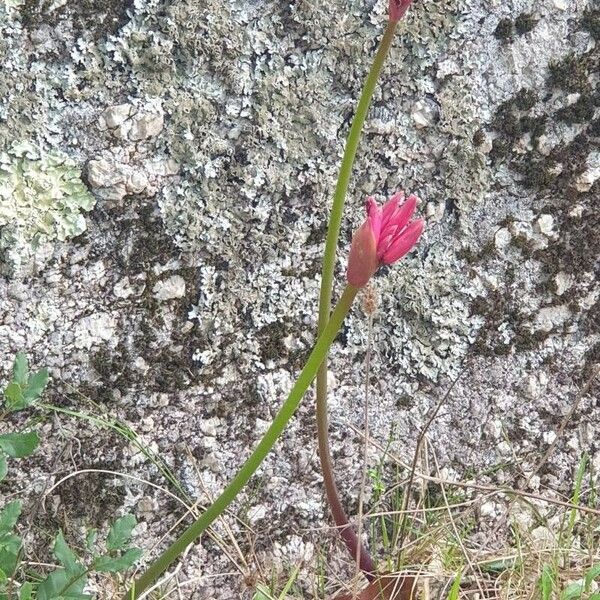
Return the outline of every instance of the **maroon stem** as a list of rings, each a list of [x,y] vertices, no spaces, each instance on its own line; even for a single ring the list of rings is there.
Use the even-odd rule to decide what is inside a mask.
[[[336,251],[345,198],[356,153],[373,94],[390,48],[392,44],[397,22],[389,20],[372,65],[364,85],[347,139],[339,175],[334,194],[334,200],[330,218],[323,264],[319,312],[318,332],[322,332],[328,322],[330,310]],[[329,448],[327,404],[327,359],[322,364],[317,375],[316,396],[319,452],[327,497],[334,520],[353,560],[359,555],[359,567],[370,581],[375,579],[376,568],[368,550],[359,542],[358,537],[350,523],[341,503],[337,487]]]
[[[329,447],[327,405],[323,403],[317,403],[317,410],[318,440],[320,458],[327,498],[333,518],[340,536],[346,545],[352,558],[357,557],[360,544],[360,555],[359,566],[369,581],[375,580],[376,567],[366,547],[359,542],[357,535],[346,514],[341,502],[338,491]],[[327,365],[324,361],[317,375],[317,393],[327,397]]]

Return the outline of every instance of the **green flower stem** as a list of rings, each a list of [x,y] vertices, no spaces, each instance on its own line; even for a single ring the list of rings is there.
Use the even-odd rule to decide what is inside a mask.
[[[185,550],[193,542],[222,514],[254,474],[272,448],[292,417],[308,388],[313,381],[318,370],[350,309],[358,290],[347,285],[326,326],[322,331],[306,363],[288,397],[275,417],[271,425],[253,452],[243,465],[234,478],[220,495],[186,531],[137,579],[133,587],[127,594],[124,600],[135,600],[156,581]]]
[[[327,326],[331,309],[332,288],[337,246],[345,199],[359,142],[374,91],[393,40],[397,23],[389,21],[376,54],[373,64],[365,82],[347,140],[334,195],[323,262],[319,309],[318,332],[323,332]],[[353,559],[356,557],[359,541],[349,522],[340,500],[334,474],[329,445],[327,402],[327,361],[324,359],[317,376],[316,401],[319,453],[327,496],[335,523],[340,530],[340,535],[347,545]],[[367,549],[363,547],[360,553],[361,568],[367,577],[376,569]]]

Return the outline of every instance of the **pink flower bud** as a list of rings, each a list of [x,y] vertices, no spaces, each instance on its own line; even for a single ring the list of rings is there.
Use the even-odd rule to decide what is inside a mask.
[[[419,219],[409,223],[417,204],[418,198],[412,194],[404,203],[404,194],[401,192],[394,195],[383,207],[379,207],[376,201],[371,197],[367,199],[367,218],[353,236],[348,263],[347,276],[348,283],[356,288],[364,287],[372,276],[382,264],[392,264],[404,256],[414,247],[422,233],[424,226],[424,221]]]
[[[348,282],[355,287],[360,288],[365,286],[371,277],[379,267],[379,261],[377,257],[377,252],[376,241],[369,218],[354,232],[348,261],[347,278]]]
[[[404,15],[412,2],[412,0],[389,0],[389,20],[393,22],[397,22],[401,20]]]

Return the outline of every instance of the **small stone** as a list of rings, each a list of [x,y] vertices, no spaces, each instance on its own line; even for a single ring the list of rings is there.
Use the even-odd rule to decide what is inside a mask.
[[[548,214],[542,214],[538,219],[536,223],[536,228],[539,232],[548,237],[554,236],[554,219],[552,215]]]
[[[137,506],[137,512],[141,515],[146,515],[146,519],[153,514],[156,510],[156,504],[155,500],[149,497],[145,496],[138,501]]]
[[[174,275],[166,279],[158,281],[153,288],[153,293],[155,298],[160,301],[165,301],[185,297],[186,285],[184,278],[178,275]]]
[[[556,294],[560,296],[566,292],[573,284],[573,277],[569,274],[563,271],[559,271],[554,278],[556,287]]]
[[[530,223],[523,221],[515,221],[510,223],[509,228],[510,231],[515,237],[523,239],[527,241],[531,240],[533,236],[533,229]]]
[[[489,154],[493,148],[493,139],[489,132],[483,132],[481,142],[477,147],[479,151],[485,154]]]
[[[135,110],[133,106],[129,104],[121,104],[112,106],[104,110],[99,119],[99,125],[100,129],[114,129],[121,126],[124,122],[134,114]]]
[[[138,194],[143,192],[147,188],[148,184],[148,178],[146,174],[139,171],[134,171],[129,177],[126,185],[129,193],[134,194]]]
[[[501,420],[495,419],[491,421],[486,425],[486,430],[489,435],[494,439],[500,439],[503,430],[503,426]]]
[[[134,120],[132,127],[129,133],[129,139],[133,141],[138,141],[149,138],[156,137],[162,131],[164,124],[164,119],[162,114],[145,114]]]
[[[528,398],[535,400],[541,396],[545,389],[548,383],[548,378],[546,374],[540,371],[539,374],[532,374],[528,376],[524,387],[524,391]]]
[[[600,152],[593,152],[586,158],[586,170],[577,177],[575,181],[575,186],[578,192],[588,192],[600,177]]]
[[[495,502],[487,501],[482,504],[480,508],[480,513],[482,517],[491,517],[493,518],[497,516],[497,508]]]
[[[214,417],[202,421],[200,425],[200,430],[204,435],[216,438],[217,434],[217,428],[221,423],[219,418]]]
[[[89,349],[101,342],[108,341],[115,335],[116,327],[116,321],[114,317],[106,313],[96,313],[80,319],[76,326],[76,332],[75,347],[82,349]]]
[[[209,436],[205,435],[201,437],[199,441],[202,448],[210,450],[215,450],[217,446],[217,442],[216,438]]]
[[[266,517],[269,512],[269,510],[264,504],[260,504],[249,508],[247,512],[247,517],[251,525],[255,525]]]
[[[143,357],[139,356],[133,362],[133,367],[139,372],[143,375],[146,375],[150,368],[148,364],[144,359]]]
[[[511,445],[507,442],[506,441],[502,441],[497,445],[497,449],[500,454],[504,456],[508,456],[512,455],[512,449]]]
[[[119,169],[118,169],[106,159],[100,159],[98,160],[90,160],[87,165],[87,178],[90,185],[94,188],[103,188],[110,187],[123,182],[123,178]]]
[[[572,217],[577,218],[581,218],[583,214],[584,208],[582,204],[575,204],[571,209],[568,214]]]
[[[117,282],[113,288],[113,293],[116,297],[125,299],[133,295],[135,292],[134,288],[131,285],[128,277],[126,276]]]
[[[144,165],[145,169],[151,176],[158,177],[176,175],[179,171],[179,164],[174,159],[168,158],[170,159],[145,161]]]
[[[515,502],[510,509],[510,516],[511,520],[519,529],[522,533],[526,533],[530,531],[535,523],[535,518],[530,509],[524,502]]]
[[[552,150],[553,145],[550,139],[547,135],[540,135],[537,141],[537,148],[540,153],[544,156],[549,156]]]
[[[203,459],[200,463],[200,467],[205,467],[212,471],[216,473],[221,472],[222,468],[222,461],[214,454],[216,453],[211,453]]]
[[[540,309],[535,319],[534,326],[535,330],[548,333],[556,327],[562,326],[570,317],[571,313],[568,307],[563,305],[559,305],[557,306],[551,306]]]
[[[544,432],[542,437],[543,437],[544,442],[549,445],[551,445],[555,441],[557,436],[555,432],[554,431],[550,431],[548,432]]]
[[[569,106],[573,105],[577,103],[581,96],[581,94],[579,93],[571,93],[573,94],[568,94],[566,98],[566,105]]]
[[[557,9],[562,11],[566,11],[568,7],[568,3],[567,0],[553,0],[554,7]]]
[[[446,206],[445,202],[441,202],[437,203],[433,202],[428,202],[425,209],[426,215],[428,219],[436,222],[440,222],[443,217],[445,212]]]
[[[438,112],[437,108],[432,102],[418,101],[414,105],[411,114],[416,127],[419,129],[433,125],[437,121]]]
[[[533,543],[532,545],[537,551],[543,550],[547,550],[551,549],[555,547],[557,542],[556,537],[551,530],[544,526],[540,526],[531,531],[531,539]]]
[[[494,237],[495,246],[498,250],[502,250],[507,247],[510,243],[512,238],[511,232],[506,228],[502,227],[502,228],[498,229]]]
[[[437,67],[436,78],[439,79],[443,79],[450,75],[460,74],[461,68],[457,61],[452,59],[446,59],[439,62]]]
[[[155,425],[154,421],[152,417],[146,417],[141,420],[141,429],[142,431],[147,433],[153,431],[155,427]]]

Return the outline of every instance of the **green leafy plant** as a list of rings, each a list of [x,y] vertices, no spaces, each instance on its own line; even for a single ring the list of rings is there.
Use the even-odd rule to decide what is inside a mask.
[[[59,563],[60,567],[48,574],[35,589],[37,600],[60,600],[68,598],[70,600],[91,600],[91,596],[83,593],[90,573],[94,572],[107,573],[116,573],[125,571],[132,567],[142,554],[141,549],[127,546],[137,522],[133,515],[128,514],[117,519],[112,525],[106,538],[105,551],[98,552],[96,531],[91,529],[86,539],[86,549],[88,556],[80,559],[66,542],[62,532],[57,535],[54,544],[53,553]]]
[[[0,600],[7,598],[5,594],[9,579],[14,573],[18,563],[22,545],[22,539],[14,533],[14,529],[21,512],[22,506],[20,501],[13,501],[6,505],[0,513]]]
[[[29,408],[39,399],[47,384],[49,378],[47,369],[41,369],[35,373],[30,373],[27,359],[24,353],[18,353],[14,361],[12,375],[12,379],[5,388],[3,394],[4,398],[3,409],[0,415],[0,422],[9,414]],[[39,445],[39,438],[36,432],[30,432],[7,433],[0,435],[0,482],[6,477],[8,468],[7,463],[7,458],[23,458],[31,455]]]
[[[133,515],[127,514],[117,519],[110,528],[103,547],[98,547],[96,530],[90,530],[86,537],[84,558],[80,558],[68,545],[62,532],[57,533],[53,546],[53,553],[60,566],[46,574],[37,574],[28,581],[18,581],[19,564],[26,555],[21,537],[15,531],[22,509],[22,501],[16,500],[5,505],[0,512],[0,600],[91,600],[91,595],[83,593],[90,573],[117,573],[130,569],[142,554],[141,549],[128,545],[137,522]],[[48,383],[49,375],[46,368],[31,373],[25,353],[18,353],[14,361],[11,380],[3,391],[4,401],[0,421],[5,419],[9,414],[36,406]],[[37,432],[31,431],[0,434],[0,481],[7,476],[7,458],[17,459],[29,456],[35,452],[40,442]]]
[[[561,589],[558,584],[558,575],[555,569],[549,564],[544,564],[538,583],[541,600],[552,600],[552,598],[557,597],[561,600],[600,600],[600,593],[592,591],[593,584],[600,576],[600,564],[595,564],[586,570],[582,580],[570,583]]]
[[[4,401],[0,416],[0,422],[9,414],[29,408],[39,399],[48,382],[48,369],[42,369],[34,373],[30,373],[27,359],[24,353],[18,353],[14,361],[11,380],[3,391]],[[14,531],[22,509],[22,504],[18,499],[5,505],[0,512],[0,600],[9,599],[8,590],[12,584],[11,579],[16,571],[22,552],[23,541]],[[0,482],[5,479],[8,471],[8,458],[24,458],[34,453],[39,444],[39,438],[36,432],[29,431],[7,433],[0,435]],[[19,595],[19,600],[26,600],[31,597],[31,586],[22,586]]]

